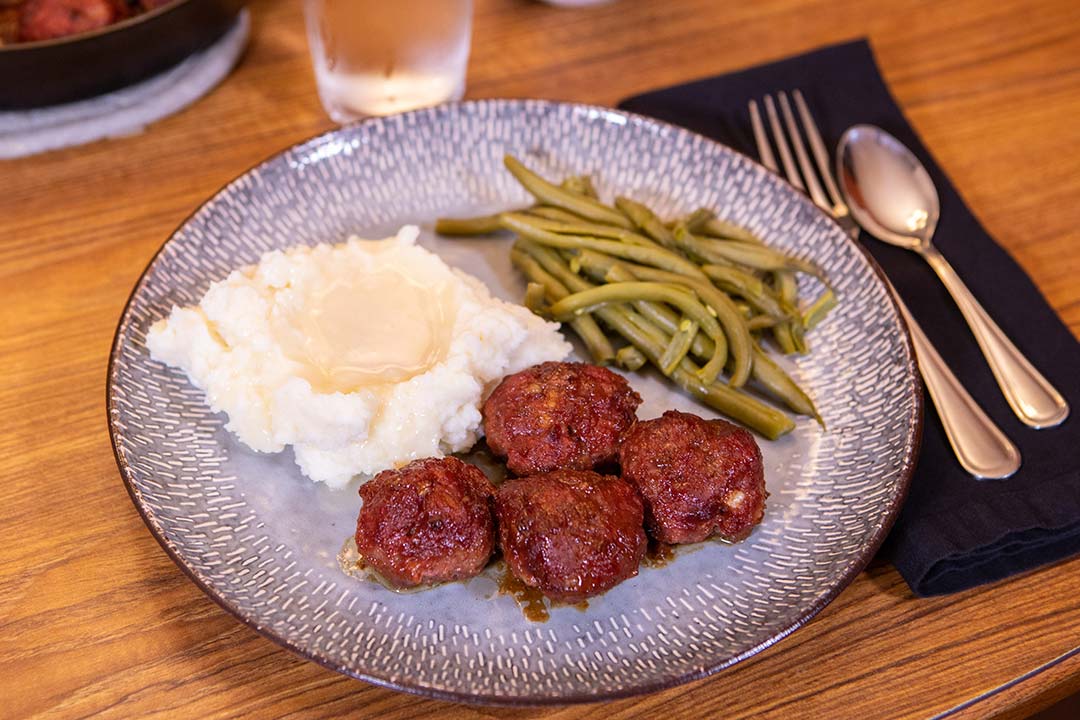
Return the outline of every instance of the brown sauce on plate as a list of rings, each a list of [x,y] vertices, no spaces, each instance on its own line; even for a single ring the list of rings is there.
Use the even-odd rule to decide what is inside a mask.
[[[643,567],[657,568],[666,566],[676,557],[673,546],[650,538],[648,548],[642,562]]]

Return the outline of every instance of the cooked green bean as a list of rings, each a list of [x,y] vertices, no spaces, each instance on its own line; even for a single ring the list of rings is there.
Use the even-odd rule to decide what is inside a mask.
[[[702,269],[713,282],[723,290],[744,299],[758,312],[767,314],[780,321],[789,319],[797,313],[795,309],[781,302],[774,292],[755,277],[729,267],[713,265],[703,265]]]
[[[520,269],[532,283],[538,283],[543,286],[547,299],[553,303],[571,294],[565,285],[548,272],[532,257],[522,250],[516,248],[511,251],[511,259],[514,265]],[[571,329],[581,338],[594,362],[601,365],[610,364],[615,354],[610,342],[592,317],[583,316],[570,322]]]
[[[630,229],[633,225],[623,214],[614,209],[604,205],[595,199],[559,187],[549,182],[533,172],[511,155],[505,155],[504,164],[524,188],[542,203],[560,207],[592,220],[615,225]]]
[[[755,359],[753,377],[768,394],[786,404],[789,408],[798,413],[816,418],[820,423],[822,421],[814,404],[807,394],[765,353],[760,348],[754,347],[754,353]]]
[[[788,321],[780,323],[773,327],[774,338],[784,354],[803,353],[805,344],[797,334],[798,330],[801,330],[801,317],[796,321]],[[783,303],[793,304],[797,296],[797,287],[794,274],[787,271],[779,271],[774,274],[776,294]]]
[[[591,276],[603,282],[633,282],[640,279],[632,272],[632,268],[644,269],[644,266],[632,265],[620,261],[604,254],[586,250],[575,257],[583,269]],[[650,301],[641,300],[631,303],[635,310],[669,334],[677,333],[680,322],[679,315],[663,304]],[[691,352],[698,358],[707,361],[717,353],[726,359],[728,352],[726,337],[722,334],[723,342],[718,345],[704,333],[699,333],[692,339]]]
[[[598,199],[598,195],[589,175],[581,175],[579,176],[570,176],[564,179],[560,187],[571,192],[593,199]]]
[[[837,300],[835,294],[830,288],[826,288],[822,294],[807,310],[803,318],[803,323],[807,329],[812,329],[821,322],[831,309],[835,307]]]
[[[734,359],[734,369],[730,381],[732,387],[741,387],[749,379],[752,363],[750,331],[731,298],[711,284],[675,274],[648,268],[631,268],[632,272],[641,280],[682,284],[694,290],[704,303],[714,311],[723,328],[729,351]]]
[[[537,226],[538,219],[516,213],[507,213],[500,216],[504,227],[543,245],[563,249],[591,249],[696,278],[705,279],[704,273],[696,266],[678,255],[659,247],[645,247],[587,236],[566,236],[545,230]]]
[[[711,407],[774,440],[794,428],[794,424],[789,417],[744,392],[719,382],[708,384],[700,382],[695,364],[685,358],[670,376],[683,389]],[[665,334],[643,318],[622,307],[598,311],[606,314],[605,321],[617,331],[640,348],[654,365],[658,365],[660,356],[667,341]],[[636,338],[631,341],[630,334]]]
[[[630,371],[637,371],[649,361],[635,345],[626,345],[615,353],[615,361],[622,367]]]
[[[760,314],[749,318],[747,321],[747,325],[750,331],[752,332],[773,327],[777,324],[776,319],[766,314]]]
[[[688,318],[683,318],[660,358],[660,370],[669,376],[682,360],[690,351],[693,339],[697,336],[700,328],[698,323]]]
[[[436,220],[435,231],[441,235],[462,236],[482,235],[494,233],[502,229],[499,214],[490,215],[467,218],[440,218]]]
[[[570,295],[551,306],[550,313],[555,319],[568,320],[607,304],[632,302],[636,300],[648,300],[669,304],[678,308],[688,317],[698,323],[703,331],[719,345],[723,336],[720,324],[698,300],[694,294],[669,283],[647,282],[627,282],[600,286]],[[723,367],[726,358],[717,353],[698,371],[701,379],[707,383],[714,381]]]
[[[522,251],[535,260],[543,269],[562,284],[570,293],[578,292],[595,286],[571,271],[566,263],[555,250],[523,238],[519,238],[514,244],[514,248]]]
[[[711,253],[722,257],[729,261],[755,269],[767,271],[781,271],[786,270],[804,272],[823,279],[823,272],[811,263],[784,254],[766,246],[752,244],[740,241],[724,241],[707,238],[698,238],[701,245]]]
[[[566,235],[593,236],[603,238],[616,239],[634,245],[656,248],[657,244],[645,236],[630,230],[586,221],[579,218],[572,222],[560,221],[540,216],[532,218],[532,225],[539,229],[555,233]],[[529,213],[529,215],[537,215],[537,213]]]
[[[722,256],[713,252],[706,246],[680,221],[673,226],[672,234],[677,247],[685,254],[699,264],[710,264],[731,266],[734,264]]]
[[[555,207],[542,205],[538,205],[530,208],[526,211],[526,214],[567,223],[574,223],[587,222],[581,217],[563,209]]]
[[[680,221],[691,233],[698,233],[702,229],[707,222],[715,217],[715,213],[707,208],[699,208],[684,218]]]
[[[717,218],[713,215],[702,223],[695,231],[705,235],[724,238],[760,245],[764,244],[762,240],[746,229],[734,224]]]
[[[545,314],[546,308],[546,291],[544,285],[534,282],[528,282],[523,304],[534,313],[540,315]]]
[[[617,197],[614,204],[639,228],[647,235],[668,249],[674,249],[678,247],[673,234],[647,206],[625,197]]]

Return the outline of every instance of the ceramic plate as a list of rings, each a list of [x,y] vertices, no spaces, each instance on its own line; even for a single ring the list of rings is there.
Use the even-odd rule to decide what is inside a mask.
[[[285,151],[232,182],[196,212],[163,246],[138,283],[120,320],[109,368],[108,413],[118,465],[136,506],[163,547],[198,585],[224,607],[268,638],[329,668],[381,685],[448,699],[500,703],[562,703],[623,696],[664,688],[718,671],[775,643],[814,616],[864,567],[881,542],[905,494],[917,451],[922,406],[910,347],[895,307],[868,257],[806,199],[748,158],[698,135],[645,118],[603,108],[546,102],[490,100],[439,107],[345,127]],[[432,233],[433,218],[525,205],[529,199],[500,163],[509,151],[548,176],[590,172],[607,199],[617,192],[649,203],[664,216],[709,206],[780,248],[817,263],[833,282],[841,303],[810,336],[813,352],[786,365],[816,400],[827,429],[804,417],[791,434],[776,442],[762,441],[769,498],[765,520],[747,540],[735,545],[707,543],[687,549],[666,566],[650,568],[590,602],[587,609],[556,607],[544,624],[528,621],[510,596],[493,594],[494,583],[487,577],[403,596],[342,574],[335,557],[354,529],[359,503],[355,487],[335,492],[302,478],[290,452],[263,456],[241,447],[182,374],[152,361],[144,344],[147,328],[173,306],[196,303],[211,283],[273,248],[341,241],[351,234],[382,238],[408,222],[422,226],[422,244],[483,281],[500,297],[519,302],[525,285],[509,264],[507,239],[449,240]],[[638,415],[645,419],[672,408],[713,415],[652,375],[633,375],[630,381],[646,400]]]

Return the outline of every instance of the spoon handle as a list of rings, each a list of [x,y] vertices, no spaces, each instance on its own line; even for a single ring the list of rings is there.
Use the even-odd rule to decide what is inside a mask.
[[[893,295],[910,330],[919,370],[940,418],[947,437],[962,467],[977,478],[994,479],[1006,478],[1015,473],[1021,463],[1020,452],[984,412],[949,369],[894,289]]]
[[[1015,346],[974,297],[955,271],[936,248],[929,246],[923,250],[923,255],[936,272],[954,299],[970,327],[1005,397],[1015,414],[1026,424],[1036,429],[1056,426],[1065,420],[1069,413],[1069,406],[1062,396]]]

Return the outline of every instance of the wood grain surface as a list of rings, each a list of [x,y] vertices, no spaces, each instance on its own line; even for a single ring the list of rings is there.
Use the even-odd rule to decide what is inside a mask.
[[[962,717],[1021,717],[1079,689],[1080,608],[1080,558],[982,589],[931,600],[916,599],[889,565],[872,565],[817,618],[779,645],[713,678],[643,698],[590,706],[512,711],[453,705],[376,688],[302,661],[242,625],[204,596],[159,549],[129,501],[112,458],[104,409],[106,365],[112,334],[130,289],[157,248],[189,213],[231,178],[280,149],[331,127],[315,95],[299,7],[295,0],[254,0],[252,44],[236,73],[208,97],[143,134],[0,164],[0,578],[0,717],[182,717],[562,718],[927,717],[946,712]],[[970,0],[816,1],[622,0],[592,9],[556,9],[528,0],[478,0],[468,95],[554,98],[612,104],[633,93],[766,61],[824,44],[869,35],[892,88],[911,120],[985,225],[1028,271],[1070,327],[1080,335],[1080,8],[1076,0]]]

